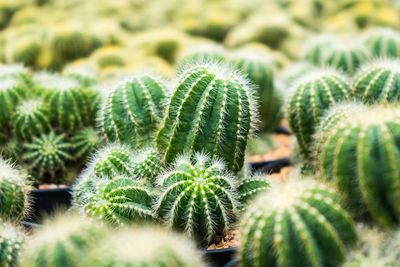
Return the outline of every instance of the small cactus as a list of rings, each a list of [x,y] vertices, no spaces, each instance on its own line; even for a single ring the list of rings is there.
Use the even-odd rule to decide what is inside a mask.
[[[400,136],[400,115],[398,106],[388,107],[373,106],[368,107],[357,104],[339,105],[333,109],[321,123],[319,132],[316,136],[316,165],[326,179],[333,182],[337,186],[350,210],[354,212],[357,218],[362,219],[367,211],[379,225],[385,228],[390,228],[395,226],[400,218],[400,209],[398,205],[400,193],[398,178],[400,171],[400,163],[398,155],[400,151],[400,145],[396,142]]]
[[[132,167],[132,174],[136,177],[140,179],[144,178],[149,180],[154,183],[155,178],[161,174],[163,170],[163,165],[159,153],[153,148],[147,148],[142,150],[135,153],[132,159],[133,166]]]
[[[242,168],[247,141],[255,126],[258,116],[253,89],[241,75],[223,65],[211,63],[196,65],[189,68],[182,74],[170,100],[168,110],[156,140],[158,149],[162,154],[162,159],[167,163],[172,163],[176,158],[178,154],[185,153],[193,154],[203,151],[208,153],[213,158],[222,158],[231,172],[236,173]]]
[[[17,137],[21,140],[26,140],[28,141],[35,137],[48,133],[51,129],[50,119],[50,115],[47,107],[42,100],[38,99],[29,99],[31,100],[26,100],[20,103],[15,112],[12,119],[13,123],[13,129]]]
[[[212,61],[217,62],[221,62],[225,60],[225,52],[222,46],[214,44],[201,44],[203,45],[192,46],[188,49],[184,50],[179,57],[177,65],[177,69],[182,68],[189,64],[193,64],[197,62],[207,62]]]
[[[327,51],[334,44],[338,42],[338,38],[336,36],[329,34],[325,34],[321,35],[318,35],[308,41],[304,49],[303,54],[303,58],[309,62],[314,63],[312,64],[318,65],[322,64],[322,61],[325,57],[325,55]]]
[[[340,198],[329,188],[310,179],[290,180],[284,183],[276,184],[267,192],[262,194],[250,206],[242,219],[240,227],[241,238],[240,261],[242,267],[255,266],[339,266],[344,260],[347,247],[354,244],[356,240],[356,234],[351,218],[340,205]]]
[[[376,57],[380,57],[399,58],[400,56],[400,34],[396,31],[390,28],[376,28],[366,32],[364,38],[364,42],[367,47],[370,51],[372,55]]]
[[[318,125],[321,118],[330,106],[342,101],[350,100],[351,96],[351,90],[344,77],[337,71],[330,69],[326,69],[322,70],[316,70],[297,81],[292,90],[293,90],[291,97],[289,99],[287,109],[289,123],[292,130],[296,136],[302,155],[306,158],[310,158],[312,139],[315,129]]]
[[[8,78],[1,79],[0,88],[0,131],[5,132],[8,130],[11,123],[10,117],[14,114],[16,106],[25,98],[26,94],[25,86],[20,82],[14,78]]]
[[[96,151],[101,144],[102,140],[97,131],[97,130],[91,127],[86,127],[88,128],[84,128],[76,133],[71,139],[71,143],[73,148],[73,154],[74,158],[81,159],[87,159],[92,153]]]
[[[29,207],[29,196],[28,192],[30,187],[26,179],[23,174],[12,165],[1,159],[0,160],[0,219],[4,219],[13,221],[17,221],[23,218],[28,213]]]
[[[19,262],[20,254],[22,247],[25,241],[25,237],[24,233],[20,229],[13,225],[7,222],[0,221],[0,267],[15,267],[19,266]]]
[[[239,200],[242,205],[243,206],[247,206],[248,203],[258,195],[258,194],[268,190],[270,187],[270,183],[265,177],[254,175],[256,176],[251,177],[247,177],[240,182],[237,188],[239,195]]]
[[[188,157],[180,157],[175,164],[173,170],[162,175],[158,181],[161,187],[161,193],[155,206],[156,215],[170,228],[184,232],[195,239],[200,245],[206,245],[210,243],[212,239],[225,234],[231,228],[236,216],[238,205],[236,194],[236,188],[231,176],[225,171],[221,162],[216,161],[212,162],[205,156],[197,153],[194,165]]]
[[[365,103],[377,103],[396,102],[400,100],[400,60],[395,59],[389,60],[377,60],[362,67],[354,78],[352,89],[354,96]]]
[[[113,89],[103,101],[100,112],[99,121],[102,131],[110,142],[118,141],[122,143],[127,144],[134,148],[140,148],[150,143],[154,139],[154,134],[163,114],[163,102],[165,98],[166,90],[163,84],[148,75],[136,77],[126,80]]]

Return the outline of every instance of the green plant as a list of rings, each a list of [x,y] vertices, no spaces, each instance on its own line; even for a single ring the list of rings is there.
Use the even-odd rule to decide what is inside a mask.
[[[237,188],[239,195],[239,200],[242,205],[242,206],[246,207],[250,202],[252,200],[259,194],[269,189],[271,185],[270,184],[266,177],[258,176],[260,175],[254,175],[256,176],[248,177],[244,178],[239,184]]]
[[[390,228],[395,226],[400,218],[400,210],[397,204],[400,196],[400,190],[398,178],[400,171],[400,163],[399,159],[400,147],[398,141],[400,137],[400,116],[397,105],[384,107],[378,106],[365,106],[358,104],[348,104],[334,108],[321,123],[319,132],[316,136],[316,165],[326,179],[333,182],[337,186],[350,210],[354,212],[357,218],[363,219],[366,211],[379,225],[385,228]]]
[[[161,156],[156,149],[149,147],[151,148],[146,148],[141,150],[134,153],[132,160],[132,174],[136,177],[140,179],[144,178],[147,179],[153,183],[155,182],[155,178],[161,174],[163,170],[163,164],[161,160]]]
[[[40,99],[29,99],[23,101],[18,105],[14,114],[12,118],[13,126],[13,130],[16,136],[21,140],[26,140],[28,141],[35,137],[48,133],[51,129],[50,119],[50,115],[47,107],[44,102]]]
[[[63,75],[67,77],[71,78],[75,80],[83,87],[90,87],[96,84],[97,80],[96,73],[92,68],[77,66],[71,65],[73,66],[67,66],[63,71]]]
[[[20,229],[13,225],[7,222],[0,220],[0,267],[17,267],[19,262],[20,252],[23,245],[25,241],[25,237],[24,233]]]
[[[4,219],[13,221],[17,221],[21,219],[28,214],[29,208],[29,194],[28,192],[30,188],[25,176],[17,169],[12,165],[5,161],[0,158],[0,219]]]
[[[5,133],[10,127],[11,122],[10,117],[14,114],[16,106],[24,99],[26,95],[26,91],[24,85],[15,78],[5,77],[7,78],[2,79],[0,85],[0,130]],[[0,75],[1,77],[1,72]]]
[[[102,130],[108,140],[112,142],[117,141],[127,144],[135,148],[139,148],[147,145],[153,140],[155,132],[163,114],[163,102],[166,96],[166,89],[162,83],[148,75],[145,75],[132,78],[124,81],[111,91],[102,103],[99,119]]]
[[[95,129],[91,127],[87,127],[78,131],[71,139],[71,144],[73,148],[73,154],[74,158],[79,159],[86,159],[100,147],[102,140],[102,139],[96,129]]]
[[[5,65],[0,65],[0,79],[6,79],[11,78],[23,83],[25,85],[31,85],[32,81],[32,79],[31,74],[27,68],[26,68],[21,64],[3,64]]]
[[[181,69],[189,64],[193,64],[201,62],[208,62],[212,61],[217,62],[221,62],[225,60],[225,52],[222,46],[216,44],[210,43],[212,44],[203,44],[195,46],[192,46],[182,52],[179,57],[177,61],[177,69]]]
[[[158,133],[156,140],[158,148],[162,155],[162,159],[167,163],[172,163],[178,154],[185,153],[193,154],[203,151],[208,153],[213,158],[222,158],[231,172],[236,173],[242,168],[247,141],[253,130],[258,117],[257,108],[255,102],[253,89],[242,76],[235,71],[223,65],[211,63],[209,64],[202,64],[191,67],[182,73],[176,86],[169,103],[167,114]]]
[[[304,178],[300,180],[290,180],[284,183],[276,184],[268,191],[259,196],[256,201],[251,204],[241,221],[240,229],[241,237],[240,262],[242,267],[255,266],[338,266],[344,261],[347,247],[354,244],[357,238],[351,218],[340,205],[340,198],[333,190],[310,179]]]
[[[375,103],[397,102],[400,98],[400,60],[394,59],[386,59],[384,60],[376,60],[362,67],[354,78],[352,89],[354,96],[363,102],[368,104]]]
[[[314,71],[317,67],[309,62],[305,61],[299,61],[289,65],[286,67],[279,73],[278,80],[279,81],[283,83],[282,87],[287,88],[291,86],[296,83],[297,80],[302,78],[305,75],[310,72]]]
[[[75,183],[73,186],[72,202],[74,207],[82,207],[87,204],[91,196],[95,194],[96,192],[97,184],[105,180],[103,180],[93,176],[89,175],[89,173],[88,169],[86,169],[80,174]]]
[[[22,147],[20,142],[21,141],[14,137],[8,141],[0,147],[0,157],[4,158],[6,160],[11,162],[20,163],[21,158],[22,148]]]
[[[364,42],[370,51],[373,56],[378,57],[385,57],[396,58],[400,57],[400,34],[393,29],[389,28],[376,28],[366,32],[364,38]]]
[[[173,169],[159,178],[159,183],[161,187],[161,192],[155,207],[155,211],[159,218],[169,227],[175,230],[181,231],[192,237],[201,245],[206,245],[210,243],[213,238],[225,235],[235,221],[238,206],[236,189],[233,179],[224,169],[223,164],[219,161],[212,161],[206,156],[202,154],[195,154],[195,164],[192,164],[189,157],[182,157],[178,158]]]
[[[304,49],[303,54],[303,59],[316,65],[318,65],[322,64],[323,60],[324,59],[327,52],[333,45],[339,41],[337,37],[331,34],[321,34],[323,35],[318,35],[308,41]]]
[[[304,157],[309,158],[310,156],[313,137],[315,130],[319,123],[321,118],[327,110],[330,107],[337,103],[351,99],[351,90],[344,77],[337,71],[330,69],[316,70],[311,72],[296,82],[292,89],[293,91],[288,101],[287,111],[289,124],[297,139],[299,145],[300,151]]]

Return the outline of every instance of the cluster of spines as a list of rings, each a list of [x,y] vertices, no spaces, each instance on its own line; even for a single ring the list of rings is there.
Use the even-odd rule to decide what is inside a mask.
[[[208,62],[212,61],[217,62],[221,62],[225,60],[225,53],[224,48],[220,46],[215,44],[202,44],[204,45],[193,46],[189,49],[183,51],[178,60],[178,69],[184,67],[189,64],[193,64],[197,62]]]
[[[242,168],[247,141],[253,130],[258,117],[257,108],[255,102],[253,89],[241,75],[223,65],[210,63],[197,65],[190,67],[181,75],[170,100],[167,112],[156,139],[157,147],[162,155],[162,160],[169,164],[173,162],[178,154],[185,153],[193,155],[197,152],[206,152],[213,158],[221,158],[231,172],[236,173]]]
[[[19,262],[20,254],[22,247],[25,241],[25,236],[23,232],[19,228],[8,222],[0,220],[0,266],[5,267],[15,267],[19,266]]]
[[[239,194],[239,200],[242,206],[246,207],[248,203],[255,198],[258,194],[268,190],[271,186],[269,181],[264,177],[256,175],[255,176],[249,177],[244,178],[237,186],[237,190]]]
[[[100,145],[102,140],[97,130],[91,127],[87,127],[80,130],[75,134],[73,136],[71,139],[71,143],[73,147],[73,152],[74,158],[79,159],[87,159],[93,153],[97,150]]]
[[[396,31],[390,28],[376,28],[366,32],[364,38],[364,42],[367,47],[370,51],[373,56],[378,57],[385,57],[396,58],[400,57],[400,34]]]
[[[147,148],[140,151],[134,153],[132,161],[132,174],[136,177],[140,179],[147,179],[154,183],[155,178],[159,176],[163,171],[163,164],[161,160],[161,157],[157,150],[153,148]]]

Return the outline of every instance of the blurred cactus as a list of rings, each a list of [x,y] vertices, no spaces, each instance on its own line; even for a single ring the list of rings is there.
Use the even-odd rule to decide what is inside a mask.
[[[86,159],[99,148],[102,142],[102,139],[96,129],[95,129],[91,127],[87,127],[79,131],[70,139],[73,151],[73,156],[77,159],[81,159],[85,160]]]
[[[24,85],[15,78],[8,77],[1,80],[0,87],[0,107],[1,105],[0,114],[0,129],[3,133],[7,133],[9,131],[11,122],[10,118],[14,113],[17,105],[25,98],[26,94],[26,89]],[[1,76],[1,69],[0,71],[0,78]]]
[[[268,190],[270,187],[270,182],[266,179],[268,178],[256,175],[251,177],[247,177],[240,182],[237,188],[237,189],[239,193],[239,200],[241,204],[245,207],[259,194],[263,192]]]
[[[195,46],[191,46],[191,47],[183,51],[179,56],[177,62],[177,69],[181,69],[189,64],[193,64],[201,62],[220,62],[224,61],[225,57],[225,52],[222,46],[216,44],[210,43],[211,44],[203,44]]]
[[[161,160],[161,156],[156,149],[149,147],[151,148],[146,148],[139,151],[134,152],[132,160],[132,174],[136,177],[140,179],[147,179],[153,183],[155,183],[155,178],[159,176],[163,171],[163,164]]]
[[[0,267],[15,267],[19,266],[20,253],[25,241],[25,234],[17,227],[9,223],[0,220]]]
[[[306,60],[314,64],[318,65],[322,64],[324,58],[329,49],[336,43],[338,42],[338,38],[336,36],[329,34],[324,34],[322,35],[318,35],[308,41],[304,48],[303,55],[304,60]]]

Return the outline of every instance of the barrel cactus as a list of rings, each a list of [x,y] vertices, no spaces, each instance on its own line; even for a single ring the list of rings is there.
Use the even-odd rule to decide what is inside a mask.
[[[131,147],[138,148],[148,145],[153,140],[156,129],[163,115],[163,103],[165,100],[166,88],[161,82],[147,75],[143,75],[126,80],[114,88],[105,98],[102,104],[99,117],[99,121],[102,131],[110,142],[118,141],[130,145]]]
[[[178,68],[184,68],[184,66],[201,62],[210,62],[208,61],[220,62],[224,61],[225,57],[225,52],[222,46],[215,44],[201,44],[203,45],[192,46],[188,49],[184,50],[180,55],[177,61]]]
[[[44,102],[40,99],[30,99],[21,102],[17,107],[12,119],[13,123],[13,129],[16,135],[20,140],[24,140],[28,141],[35,137],[48,133],[51,129],[51,117],[48,109]]]
[[[20,82],[17,79],[8,77],[1,80],[0,87],[0,107],[1,105],[0,114],[0,131],[5,132],[10,128],[11,118],[12,114],[14,114],[16,106],[25,98],[26,94],[25,86]]]
[[[195,157],[195,164],[191,163],[190,157],[181,157],[177,160],[173,169],[160,177],[158,181],[161,187],[161,193],[155,206],[155,211],[159,218],[168,226],[173,229],[184,232],[195,239],[200,245],[208,245],[214,238],[223,236],[231,228],[236,216],[238,205],[236,189],[232,177],[225,171],[222,163],[218,161],[212,161],[206,156],[198,153]]]
[[[344,77],[338,72],[332,69],[325,69],[311,72],[296,82],[292,89],[293,91],[289,99],[287,109],[289,125],[296,136],[302,155],[308,159],[312,150],[310,148],[315,130],[319,123],[321,118],[329,107],[339,102],[351,99],[351,90]]]
[[[73,148],[73,154],[75,158],[80,159],[87,159],[90,155],[96,151],[101,144],[102,140],[97,130],[91,127],[87,127],[80,130],[74,135],[72,136],[71,140],[71,144]]]
[[[400,60],[394,59],[387,59],[383,60],[376,60],[362,67],[355,77],[352,88],[353,95],[365,103],[375,103],[396,102],[400,100]]]
[[[179,153],[187,153],[191,155],[203,151],[208,153],[213,158],[220,158],[224,161],[231,172],[236,173],[242,168],[247,141],[253,130],[258,116],[253,89],[243,77],[235,71],[221,64],[210,63],[192,66],[181,74],[169,103],[168,111],[156,138],[157,146],[162,155],[162,160],[169,164],[173,162]]]
[[[0,65],[0,80],[12,78],[10,79],[15,79],[20,82],[21,82],[25,85],[29,85],[32,83],[32,79],[30,71],[25,67],[21,64],[2,64],[4,65]]]
[[[161,157],[156,149],[150,147],[141,150],[134,153],[132,160],[133,165],[132,170],[132,174],[136,177],[140,179],[144,178],[147,179],[153,183],[155,182],[155,178],[159,176],[163,171],[163,165],[161,159]]]
[[[328,49],[334,44],[338,42],[338,38],[335,36],[331,34],[321,34],[323,35],[318,35],[314,37],[309,40],[304,48],[303,53],[303,58],[307,61],[317,65],[320,65],[322,62]]]
[[[260,195],[243,216],[240,227],[241,238],[240,261],[242,267],[255,266],[338,266],[344,261],[347,248],[355,243],[357,238],[351,218],[340,205],[340,199],[333,190],[310,179],[293,179],[284,183],[276,184],[267,192]]]
[[[398,107],[365,106],[358,104],[348,104],[339,106],[333,109],[321,123],[321,129],[316,139],[316,164],[326,179],[335,183],[349,207],[355,214],[357,218],[364,219],[366,210],[380,226],[386,228],[394,227],[400,219],[400,210],[398,204],[400,193],[399,181],[400,165],[399,156],[400,146],[397,141],[400,136],[400,115]]]
[[[25,240],[25,236],[22,230],[11,224],[0,220],[0,267],[15,267],[19,266],[19,259],[21,250]]]
[[[270,187],[270,183],[266,178],[261,176],[262,175],[254,175],[256,176],[248,177],[244,178],[239,184],[237,188],[239,195],[239,199],[240,203],[244,206],[248,206],[246,205],[259,194],[263,192],[268,190]]]
[[[367,46],[373,56],[380,57],[385,57],[396,58],[400,57],[400,34],[393,29],[389,28],[377,28],[368,31],[365,33],[364,40],[365,45]]]

